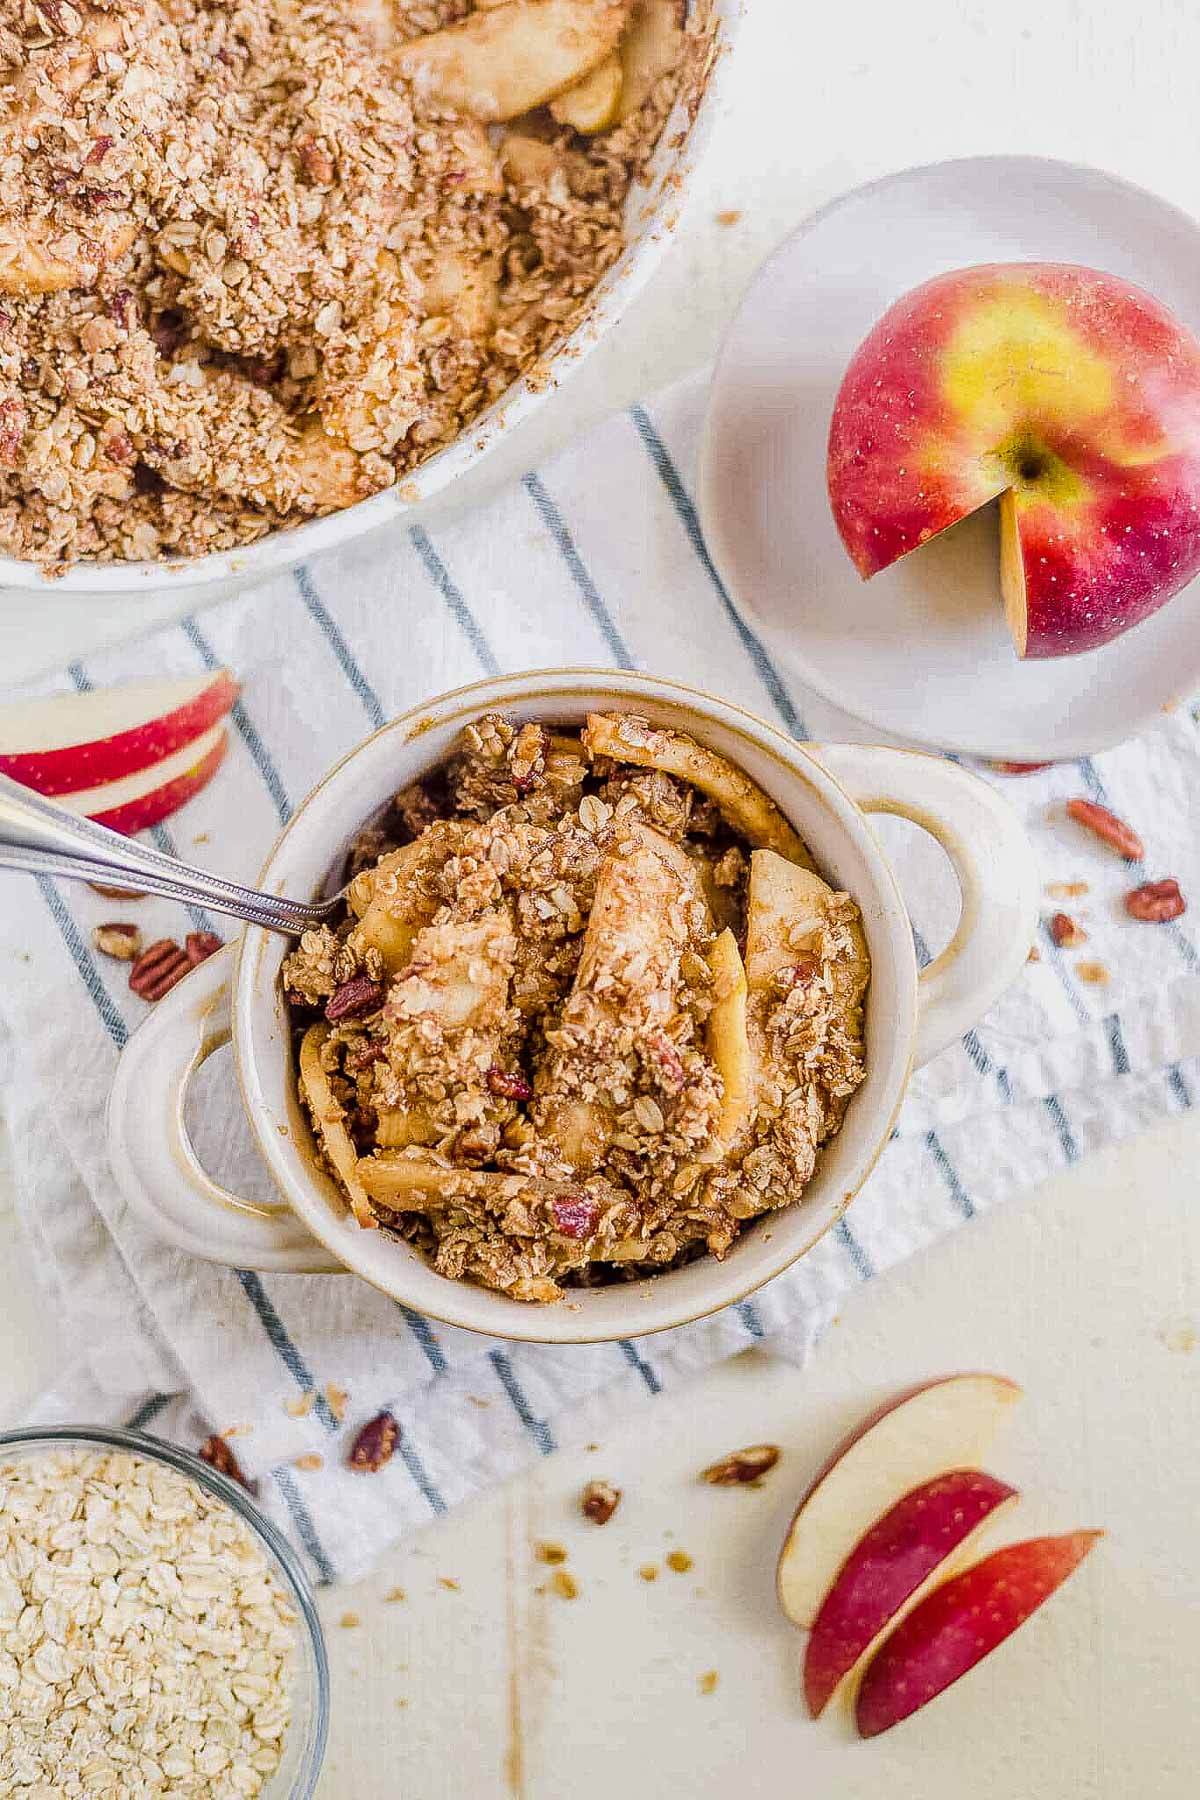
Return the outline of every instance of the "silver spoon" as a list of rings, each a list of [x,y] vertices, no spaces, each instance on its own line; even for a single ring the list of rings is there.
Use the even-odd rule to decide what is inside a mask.
[[[308,903],[259,892],[190,866],[155,849],[74,814],[0,774],[0,868],[135,889],[199,905],[287,935],[296,935],[327,920],[339,905],[344,889],[327,899]]]

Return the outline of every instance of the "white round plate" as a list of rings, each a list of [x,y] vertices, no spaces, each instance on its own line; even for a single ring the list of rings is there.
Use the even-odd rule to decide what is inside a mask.
[[[868,582],[862,582],[837,536],[826,492],[826,443],[834,400],[849,358],[889,303],[938,273],[990,261],[1072,261],[1114,272],[1147,288],[1192,327],[1200,330],[1200,226],[1166,201],[1099,171],[1032,157],[980,157],[907,170],[851,192],[814,215],[771,257],[756,277],[723,344],[708,407],[700,481],[703,527],[713,558],[732,595],[753,617],[772,649],[815,691],[864,721],[909,741],[991,757],[1032,761],[1082,755],[1120,741],[1153,721],[1166,704],[1200,682],[1200,582],[1194,583],[1151,618],[1102,650],[1070,658],[1020,662],[1010,643],[1000,595],[996,508],[986,508]]]

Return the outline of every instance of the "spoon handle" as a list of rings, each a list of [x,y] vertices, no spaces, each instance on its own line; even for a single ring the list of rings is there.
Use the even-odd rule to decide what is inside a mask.
[[[0,868],[136,889],[206,907],[291,936],[321,922],[328,916],[329,904],[310,904],[261,893],[185,864],[151,847],[73,814],[52,801],[0,776]]]

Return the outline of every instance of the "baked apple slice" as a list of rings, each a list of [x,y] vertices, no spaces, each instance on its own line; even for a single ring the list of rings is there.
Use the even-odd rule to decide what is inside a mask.
[[[754,1067],[748,1034],[747,1013],[748,984],[745,969],[732,931],[726,928],[715,940],[708,958],[714,986],[714,1005],[707,1022],[707,1051],[723,1080],[724,1090],[721,1109],[715,1133],[714,1161],[727,1157],[751,1121],[754,1103]]]
[[[689,735],[669,728],[660,728],[632,715],[590,714],[581,737],[591,757],[606,756],[615,761],[658,770],[690,784],[713,800],[735,829],[754,845],[771,848],[790,861],[811,869],[812,860],[804,844],[772,799],[739,769]]]
[[[770,998],[781,973],[803,961],[806,954],[818,946],[828,921],[835,890],[810,868],[802,867],[767,848],[753,851],[747,906],[746,974],[751,994]],[[860,922],[855,918],[846,922],[850,953],[827,964],[839,1008],[847,1014],[860,1005],[870,974],[869,955]]]
[[[585,77],[616,48],[628,19],[628,0],[509,0],[508,4],[475,12],[444,30],[411,40],[394,52],[393,64],[424,100],[484,122],[508,121],[536,109]]]
[[[623,81],[621,57],[613,52],[580,82],[569,88],[550,103],[550,112],[559,123],[567,125],[583,135],[593,135],[604,131],[616,121],[619,115]]]
[[[316,1023],[307,1029],[301,1044],[299,1059],[300,1084],[318,1141],[332,1169],[348,1196],[353,1214],[360,1226],[371,1228],[377,1224],[368,1195],[358,1177],[358,1154],[344,1121],[344,1110],[334,1095],[328,1074],[323,1063],[323,1050],[332,1028],[328,1023]]]
[[[616,115],[623,121],[641,109],[659,83],[677,68],[682,48],[685,7],[682,0],[634,0],[629,28],[622,40],[619,53],[622,72],[622,83]]]

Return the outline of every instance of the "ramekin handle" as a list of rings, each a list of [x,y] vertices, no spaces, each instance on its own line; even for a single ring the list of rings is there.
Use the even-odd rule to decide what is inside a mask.
[[[268,1272],[313,1273],[343,1271],[344,1266],[312,1236],[283,1200],[268,1205],[238,1197],[215,1182],[200,1165],[186,1128],[184,1108],[188,1082],[206,1059],[230,1039],[229,987],[234,946],[226,945],[166,994],[130,1038],[119,1060],[107,1110],[108,1149],[113,1175],[127,1204],[158,1236],[204,1260]]]
[[[950,858],[962,892],[961,915],[951,943],[920,974],[920,1011],[914,1057],[919,1066],[963,1036],[989,1009],[1022,971],[1037,930],[1040,882],[1030,842],[1014,811],[984,780],[941,757],[876,746],[815,744],[807,747],[866,814],[889,813],[909,820],[931,834]]]

